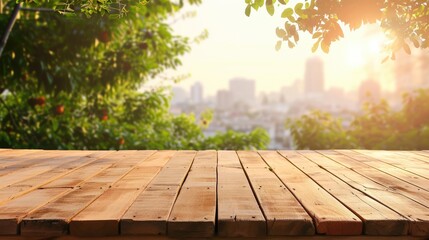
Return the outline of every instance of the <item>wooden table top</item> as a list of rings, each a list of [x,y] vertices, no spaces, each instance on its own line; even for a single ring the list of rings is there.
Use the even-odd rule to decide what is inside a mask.
[[[44,238],[53,237],[68,239],[90,237],[128,238],[146,236],[162,239],[196,237],[222,239],[236,237],[253,237],[271,239],[299,236],[303,239],[322,238],[340,236],[344,239],[390,239],[394,238],[429,239],[429,151],[372,151],[366,150],[278,151],[75,151],[21,150],[0,149],[0,238],[20,239],[28,237]]]

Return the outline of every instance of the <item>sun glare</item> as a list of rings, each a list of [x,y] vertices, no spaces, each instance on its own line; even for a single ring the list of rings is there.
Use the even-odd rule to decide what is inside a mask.
[[[379,38],[373,38],[369,43],[369,49],[373,54],[377,54],[381,53],[382,49],[382,40]]]
[[[347,61],[350,66],[355,67],[360,67],[364,65],[365,63],[364,53],[362,48],[358,46],[354,46],[353,48],[349,48],[348,50],[347,57]]]

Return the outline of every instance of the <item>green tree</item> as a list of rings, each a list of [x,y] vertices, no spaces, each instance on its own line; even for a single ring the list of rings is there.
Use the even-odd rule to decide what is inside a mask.
[[[350,136],[347,133],[343,128],[341,119],[335,119],[328,113],[315,110],[296,119],[288,119],[285,126],[290,130],[294,143],[298,149],[333,149],[352,148],[356,145],[354,139]]]
[[[141,92],[137,91],[150,79],[157,79],[164,70],[174,68],[181,64],[180,57],[189,50],[189,39],[174,35],[167,21],[168,16],[180,9],[181,5],[165,0],[160,0],[139,6],[129,5],[126,15],[120,19],[114,18],[110,15],[90,14],[86,16],[79,14],[62,14],[50,11],[24,11],[18,20],[7,44],[0,62],[0,122],[0,147],[64,149],[202,149],[211,142],[204,136],[203,131],[211,117],[209,113],[204,115],[205,124],[197,124],[195,118],[191,115],[172,116],[169,112],[169,101],[162,88]],[[245,134],[232,133],[238,140],[234,147],[241,148],[256,146],[264,146],[265,142],[257,138],[251,138],[255,142],[240,141],[249,137]],[[0,16],[0,26],[5,26],[14,2],[8,2]],[[55,7],[56,1],[36,3],[40,6]],[[225,148],[228,146],[212,144],[211,148]]]
[[[282,43],[286,42],[290,48],[294,47],[299,41],[301,33],[309,33],[315,41],[312,49],[313,53],[320,46],[323,51],[327,53],[332,42],[344,37],[343,28],[347,27],[351,30],[359,29],[363,24],[373,23],[377,23],[391,41],[389,44],[389,48],[392,53],[391,58],[395,58],[395,52],[402,49],[409,54],[411,51],[409,45],[411,44],[418,48],[429,48],[429,21],[428,0],[408,0],[404,1],[392,0],[307,0],[303,1],[275,0],[245,0],[246,5],[245,14],[249,16],[252,10],[257,10],[265,5],[265,8],[270,15],[274,14],[276,8],[281,11],[281,18],[284,19],[284,27],[280,27],[275,30],[279,40],[276,45],[276,49],[280,49]]]
[[[290,128],[292,136],[297,148],[304,149],[350,148],[381,149],[393,149],[414,150],[429,149],[429,89],[420,89],[408,94],[404,95],[402,108],[397,111],[392,110],[384,99],[378,103],[366,103],[363,107],[363,111],[355,116],[349,127],[342,128],[343,123],[340,118],[335,118],[328,113],[323,113],[316,111],[296,119],[289,119],[287,126]]]

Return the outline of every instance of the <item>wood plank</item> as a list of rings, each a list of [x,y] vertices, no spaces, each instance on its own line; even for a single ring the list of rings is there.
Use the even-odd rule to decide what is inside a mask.
[[[416,236],[429,236],[429,208],[426,207],[398,193],[390,191],[384,186],[365,177],[355,172],[333,160],[342,155],[334,155],[329,158],[325,156],[320,156],[316,158],[307,158],[311,161],[320,166],[320,167],[334,175],[352,187],[362,192],[393,210],[409,220],[409,234]]]
[[[25,168],[40,163],[44,163],[42,162],[50,160],[53,158],[62,154],[58,151],[59,152],[51,151],[39,151],[41,152],[37,152],[27,153],[22,156],[19,156],[19,160],[15,161],[18,158],[12,157],[11,161],[5,158],[6,162],[5,161],[4,166],[0,168],[0,177],[1,177],[5,175],[13,173],[15,171],[22,170],[22,168]]]
[[[37,189],[19,198],[15,199],[0,207],[0,235],[17,233],[20,221],[24,217],[29,213],[46,204],[48,200],[52,200],[61,195],[70,191],[84,181],[99,173],[103,170],[112,165],[112,158],[101,161],[93,162],[67,175],[48,184],[43,186],[43,189]],[[27,199],[38,199],[41,201],[39,201],[31,201]],[[51,191],[47,189],[57,189],[61,191]],[[39,199],[39,195],[43,195],[45,197]],[[67,180],[65,185],[63,179]],[[41,200],[46,199],[45,203]],[[106,165],[99,164],[101,163],[106,164]],[[41,191],[45,189],[48,190]]]
[[[218,230],[218,235],[222,237],[260,237],[266,235],[266,222],[253,193],[249,183],[235,151],[218,151],[218,216],[217,220]]]
[[[78,236],[111,236],[119,234],[119,221],[126,211],[129,208],[136,198],[146,187],[162,168],[172,157],[177,151],[162,151],[154,154],[146,161],[138,167],[131,171],[93,202],[86,208],[73,218],[70,223],[70,234]]]
[[[4,151],[0,153],[0,168],[3,168],[10,165],[16,164],[17,162],[22,160],[29,156],[34,156],[34,153],[40,152],[42,150],[38,150],[34,149],[36,150],[14,150]]]
[[[0,188],[0,203],[8,201],[15,198],[44,185],[62,177],[74,171],[91,163],[108,154],[108,151],[99,151],[91,154],[88,152],[89,155],[80,157],[72,158],[65,160],[61,165],[50,170],[26,179],[7,186],[8,187]]]
[[[247,240],[251,239],[264,240],[426,240],[428,239],[423,237],[401,236],[368,236],[364,235],[354,236],[335,236],[315,235],[310,236],[269,236],[254,238],[239,238],[217,237],[217,236],[209,238],[189,238],[187,239],[206,240]],[[173,240],[184,239],[182,238],[172,237],[160,235],[161,236],[141,236],[123,235],[107,237],[80,237],[68,235],[64,235],[55,238],[55,240],[119,240],[139,240],[143,239],[158,240]],[[32,238],[20,236],[3,236],[1,240],[48,240],[41,238]]]
[[[429,164],[423,161],[418,160],[410,158],[406,158],[402,156],[399,156],[392,152],[388,151],[379,151],[359,150],[355,150],[356,152],[375,158],[379,160],[400,168],[417,175],[421,177],[429,179],[428,173],[429,171]]]
[[[44,185],[42,189],[35,190],[20,198],[15,199],[0,207],[0,235],[13,234],[18,232],[20,222],[27,214],[46,204],[48,200],[52,200],[63,194],[69,192],[80,184],[103,171],[119,160],[121,155],[117,153],[116,156],[109,155],[98,161],[93,162],[73,172],[68,174],[62,178],[55,180],[48,184]],[[47,201],[29,201],[24,199],[37,199],[41,193]],[[40,191],[44,189],[60,189],[59,193],[56,191]],[[14,208],[14,212],[9,210]],[[16,208],[17,205],[20,208]]]
[[[421,151],[393,151],[394,153],[405,157],[408,159],[410,159],[408,158],[414,159],[425,162],[425,163],[429,164],[429,155],[427,152]]]
[[[13,152],[17,151],[18,152],[25,152],[25,154],[21,156],[19,155],[15,157],[13,154],[3,159],[2,167],[0,167],[0,176],[4,176],[4,175],[13,173],[14,171],[18,171],[28,167],[33,166],[43,165],[43,163],[50,162],[54,157],[63,156],[65,152],[67,155],[74,156],[78,155],[80,156],[85,155],[85,152],[91,152],[89,151],[82,151],[60,150],[46,150],[42,151],[40,150],[14,150]]]
[[[409,172],[405,170],[368,156],[360,154],[356,152],[349,150],[339,150],[335,151],[347,156],[353,161],[353,169],[357,170],[363,168],[368,169],[368,166],[390,175],[417,187],[424,190],[429,191],[429,179],[423,178],[419,176]],[[408,157],[405,154],[404,157]]]
[[[408,221],[400,215],[361,192],[351,187],[333,175],[326,171],[316,164],[308,160],[307,158],[316,158],[320,157],[320,153],[310,152],[300,152],[300,154],[294,151],[283,151],[282,153],[284,157],[297,167],[320,186],[341,202],[360,218],[364,224],[364,234],[369,235],[406,235],[408,232]]]
[[[411,151],[413,153],[418,155],[421,156],[425,157],[425,159],[420,159],[426,162],[429,162],[429,152],[427,151]],[[406,151],[406,152],[410,152],[410,151]]]
[[[84,152],[80,152],[71,153],[63,156],[60,152],[56,153],[53,152],[48,155],[42,155],[46,157],[38,159],[42,161],[34,161],[39,163],[31,164],[33,163],[27,164],[22,164],[24,165],[19,164],[20,167],[12,169],[9,169],[9,167],[4,168],[0,170],[7,170],[0,178],[0,189],[19,182],[41,174],[47,173],[47,172],[64,163],[76,160],[78,158],[83,156],[88,153]],[[7,172],[8,169],[11,172]]]
[[[21,227],[21,235],[26,236],[37,236],[50,237],[68,234],[69,230],[68,225],[71,219],[83,209],[96,199],[116,182],[155,152],[153,151],[124,151],[116,153],[122,158],[117,163],[83,183],[79,187],[55,200],[50,202],[28,215],[22,220]]]
[[[48,202],[65,193],[71,190],[70,188],[54,188],[52,189],[37,189],[31,192],[4,205],[0,206],[0,235],[12,235],[19,234],[19,229],[18,227],[20,222],[24,216],[32,211],[32,210],[42,206]]]
[[[272,170],[279,178],[290,190],[307,211],[313,218],[315,222],[317,233],[331,235],[357,235],[362,233],[362,221],[342,204],[328,193],[292,164],[283,158],[278,152],[259,151],[265,161],[272,169]]]
[[[268,167],[257,152],[245,151],[238,151],[239,158],[253,189],[254,193],[265,216],[267,224],[267,231],[268,235],[311,235],[315,233],[315,229],[311,218],[289,190]]]
[[[352,159],[353,158],[330,150],[319,151],[319,152],[353,171],[358,173],[363,176],[368,178],[375,182],[376,182],[385,187],[388,191],[396,192],[409,198],[429,208],[429,192],[421,188],[417,187],[399,179],[378,170],[373,168],[367,168],[363,167],[357,162]]]
[[[148,186],[137,198],[121,219],[121,234],[128,235],[163,235],[167,234],[167,221],[174,202],[183,182],[187,175],[196,154],[196,151],[179,151],[166,165],[152,181]]]
[[[199,151],[196,155],[190,171],[183,185],[171,211],[167,224],[168,235],[178,237],[208,237],[213,236],[215,232],[216,198],[216,189],[217,175],[216,171],[217,161],[217,152],[212,150]]]

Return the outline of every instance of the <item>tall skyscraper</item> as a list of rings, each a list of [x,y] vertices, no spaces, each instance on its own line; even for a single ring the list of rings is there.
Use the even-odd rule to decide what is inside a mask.
[[[322,94],[324,91],[324,74],[323,61],[319,58],[315,57],[307,60],[305,69],[304,82],[304,90],[306,95],[315,95]]]
[[[203,87],[201,83],[199,82],[195,82],[191,87],[191,102],[194,104],[199,104],[203,102]]]
[[[240,103],[250,105],[254,103],[255,101],[255,82],[256,81],[242,78],[234,78],[236,79],[231,79],[229,82],[229,90],[231,95],[231,99],[234,104]]]

